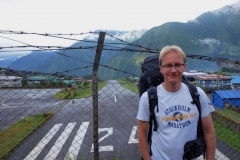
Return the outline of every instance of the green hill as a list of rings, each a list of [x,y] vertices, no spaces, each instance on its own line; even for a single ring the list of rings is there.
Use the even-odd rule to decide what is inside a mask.
[[[133,43],[137,45],[143,46],[148,48],[160,50],[163,46],[172,44],[180,46],[184,51],[188,55],[203,55],[213,57],[219,57],[231,59],[239,59],[240,57],[240,9],[233,11],[233,6],[227,6],[217,11],[204,13],[195,19],[195,21],[190,21],[186,23],[170,22],[157,27],[155,27],[146,32],[145,34]],[[117,52],[112,58],[107,61],[107,65],[118,70],[127,71],[134,74],[140,75],[140,64],[143,60],[149,54],[138,52]],[[189,58],[187,62],[187,70],[194,69],[207,71],[212,70],[218,70],[218,67],[215,62],[211,62],[204,60],[198,60]],[[101,68],[100,72],[101,78],[106,79],[112,79],[124,77],[132,75],[123,72],[119,72],[105,68]]]
[[[173,22],[169,22],[159,26],[154,27],[147,31],[134,32],[108,31],[104,43],[104,49],[102,53],[100,64],[103,64],[107,67],[99,67],[99,76],[103,79],[113,79],[136,75],[140,75],[140,64],[145,58],[153,53],[143,52],[147,50],[137,46],[142,46],[153,51],[159,50],[166,45],[177,45],[181,47],[187,55],[200,55],[232,59],[240,59],[240,9],[236,6],[227,6],[218,10],[204,13],[195,19],[186,23]],[[83,46],[83,49],[60,50],[56,55],[45,58],[41,55],[35,55],[32,61],[28,58],[22,59],[22,64],[18,63],[15,67],[17,69],[27,69],[30,71],[36,71],[48,73],[62,72],[69,75],[76,75],[80,77],[92,73],[92,65],[96,52],[96,48],[84,49],[84,46],[97,46],[98,34],[94,37],[89,37],[88,41],[78,42],[69,47],[78,47]],[[219,70],[216,62],[188,58],[187,63],[187,70],[199,70],[208,71]],[[124,48],[142,50],[138,52],[128,51],[117,51],[117,49]],[[127,37],[128,42],[131,42],[136,45],[126,44],[120,40]],[[109,35],[119,36],[117,40]]]

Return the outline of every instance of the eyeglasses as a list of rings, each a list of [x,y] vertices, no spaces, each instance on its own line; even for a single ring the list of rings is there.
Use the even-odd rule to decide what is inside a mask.
[[[168,71],[172,69],[173,67],[177,70],[181,69],[183,65],[184,67],[185,64],[186,63],[182,64],[175,64],[173,65],[169,64],[162,66],[164,70],[167,70]]]

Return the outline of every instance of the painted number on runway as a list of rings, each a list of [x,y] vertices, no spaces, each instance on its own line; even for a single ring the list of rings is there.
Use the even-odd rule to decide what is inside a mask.
[[[98,129],[98,133],[105,131],[107,131],[107,134],[103,136],[103,137],[99,139],[99,143],[103,140],[107,138],[108,137],[113,134],[113,128],[112,127],[110,128],[100,128]],[[113,146],[111,145],[107,145],[109,146],[99,146],[99,151],[113,151]],[[92,144],[91,152],[95,151],[94,150],[94,144]]]
[[[137,132],[137,126],[134,126],[131,133],[128,143],[129,144],[138,143],[138,139],[136,137],[135,139]]]
[[[76,128],[76,123],[69,123],[56,141],[52,147],[48,152],[44,159],[55,159],[58,155],[61,149],[67,140],[74,127]],[[88,128],[90,122],[82,122],[82,123],[78,129],[77,133],[74,138],[68,152],[67,158],[65,157],[66,158],[64,159],[77,157],[77,156],[79,152]],[[44,149],[49,142],[59,130],[62,125],[63,124],[55,124],[53,127],[43,138],[37,145],[27,156],[24,160],[28,160],[37,159],[38,156]],[[113,128],[111,127],[109,128],[100,128],[98,129],[98,133],[105,132],[107,133],[98,140],[99,143],[105,140],[110,137],[113,133]],[[128,142],[128,144],[133,144],[138,143],[137,134],[137,126],[133,126]],[[99,151],[113,151],[113,146],[111,145],[108,145],[104,146],[99,146]],[[216,157],[225,157],[222,159],[226,160],[229,160],[226,156],[217,150],[216,151]],[[94,145],[93,143],[90,152],[94,152]]]

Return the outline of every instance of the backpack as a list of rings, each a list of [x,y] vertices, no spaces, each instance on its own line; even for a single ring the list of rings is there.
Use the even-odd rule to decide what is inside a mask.
[[[159,111],[158,108],[157,86],[164,82],[164,78],[162,73],[160,72],[159,65],[159,54],[155,54],[157,55],[150,56],[146,58],[145,59],[141,64],[141,67],[142,73],[138,83],[138,89],[140,98],[142,94],[147,91],[148,95],[149,103],[149,108],[150,112],[149,123],[148,133],[147,137],[149,145],[149,151],[150,155],[152,155],[151,146],[152,141],[151,140],[152,135],[152,131],[157,131],[158,125],[155,115],[155,114],[154,110],[157,105],[157,112]],[[205,143],[203,139],[203,133],[202,126],[200,118],[201,118],[201,111],[200,106],[199,95],[196,86],[189,82],[187,78],[183,75],[182,78],[182,82],[186,84],[188,87],[193,100],[191,103],[196,105],[198,109],[199,113],[199,117],[197,131],[197,137],[201,137],[202,143],[200,147],[198,147],[202,149],[200,152],[202,153],[192,153],[197,151],[196,150],[196,148],[191,148],[196,151],[190,151],[192,150],[188,147],[184,148],[185,152],[183,156],[183,159],[189,159],[194,158],[199,156],[203,153],[205,153],[205,148]],[[154,129],[153,127],[152,129],[153,125],[154,123]]]

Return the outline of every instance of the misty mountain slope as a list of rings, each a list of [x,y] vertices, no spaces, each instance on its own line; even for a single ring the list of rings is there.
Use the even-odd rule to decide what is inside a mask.
[[[100,66],[99,70],[99,74],[100,78],[105,79],[116,79],[128,76],[134,76],[131,74],[135,74],[139,75],[140,71],[140,64],[146,57],[150,55],[151,54],[145,53],[141,53],[123,52],[118,52],[113,57],[108,60],[106,65],[110,67],[108,68],[102,67]],[[123,72],[131,73],[129,74],[127,74]],[[112,68],[114,69],[111,69]],[[118,70],[115,70],[116,69]]]
[[[185,23],[173,22],[169,22],[159,26],[154,27],[147,31],[132,32],[116,31],[107,31],[105,36],[104,47],[102,54],[100,63],[108,66],[108,68],[100,67],[99,72],[100,78],[107,79],[122,78],[120,77],[133,76],[123,72],[128,72],[133,74],[140,75],[140,63],[151,53],[123,51],[116,51],[116,50],[124,47],[133,49],[146,50],[146,49],[136,47],[123,42],[120,40],[131,39],[133,44],[139,45],[147,48],[159,50],[166,45],[177,45],[181,47],[187,55],[201,55],[213,57],[219,57],[231,59],[240,59],[240,9],[239,4],[236,5],[224,7],[218,10],[204,13],[195,19]],[[96,48],[84,49],[61,50],[57,52],[61,53],[31,65],[27,62],[23,62],[18,69],[25,68],[27,64],[30,71],[37,71],[50,73],[68,71],[67,74],[81,76],[88,74],[92,74],[92,68],[83,68],[92,64],[95,56]],[[194,69],[206,71],[211,71],[219,69],[215,62],[210,62],[205,60],[187,59],[187,70]],[[71,47],[90,46],[97,46],[98,35],[90,35],[86,40],[90,41],[86,43],[80,42],[74,43]],[[111,36],[111,35],[119,37],[117,39]],[[121,70],[122,72],[116,71],[117,70]]]
[[[0,54],[0,67],[6,68],[13,62],[26,54],[22,53],[12,53],[14,54],[10,53],[12,54]]]
[[[5,59],[0,59],[0,67],[5,68],[6,68],[17,59],[13,58],[3,58]]]
[[[82,49],[80,49],[62,50],[58,51],[60,54],[57,53],[55,56],[48,59],[42,62],[35,66],[32,70],[34,71],[45,72],[49,73],[62,72],[68,70],[73,70],[66,73],[64,74],[75,75],[82,77],[84,75],[88,74],[92,74],[92,68],[96,52],[96,48],[98,40],[98,35],[92,35],[87,37],[82,41],[78,42],[77,42],[70,46],[71,47],[82,47]],[[120,43],[118,39],[114,38],[114,37],[120,37],[127,41],[128,40],[134,40],[138,38],[147,30],[141,30],[139,31],[135,31],[131,32],[127,31],[108,31],[107,34],[109,35],[105,35],[104,46],[106,42],[106,44],[108,49],[113,49],[111,43],[119,43],[118,47],[124,46],[125,44],[124,43]],[[115,50],[103,50],[101,56],[100,63],[103,64],[111,57],[115,54]],[[87,49],[83,49],[88,46],[92,46],[95,48]],[[91,66],[92,67],[84,68],[87,66]],[[113,37],[109,36],[110,35],[115,36]]]
[[[33,67],[34,66],[39,63],[55,55],[56,54],[51,52],[37,51],[33,51],[32,53],[25,56],[23,56],[20,58],[11,63],[8,67],[11,69],[18,70],[31,70]]]
[[[160,49],[166,45],[177,45],[181,47],[187,55],[202,55],[214,57],[219,57],[231,59],[240,59],[240,25],[240,13],[239,9],[235,9],[238,7],[228,6],[220,9],[212,12],[208,12],[201,15],[194,20],[196,21],[190,21],[186,23],[172,22],[166,23],[160,26],[150,29],[137,40],[132,43],[142,46],[153,49]],[[120,70],[127,71],[131,71],[135,74],[140,75],[140,63],[135,62],[142,62],[146,54],[142,53],[117,52],[112,58],[108,60],[107,65]],[[187,63],[187,69],[195,69],[208,71],[211,70],[217,70],[218,68],[215,62],[211,62],[207,61],[192,59],[188,58]],[[104,79],[108,79],[119,78],[127,76],[132,76],[121,72],[110,71],[109,69],[101,69],[100,74]]]
[[[73,43],[70,47],[82,47],[82,49],[60,50],[55,52],[51,52],[52,56],[47,57],[45,54],[38,54],[33,52],[20,59],[13,61],[7,63],[13,63],[9,66],[13,69],[44,72],[45,73],[52,73],[59,72],[68,71],[66,74],[81,76],[87,74],[91,74],[92,70],[92,67],[85,68],[88,66],[92,66],[96,51],[96,48],[99,35],[94,34],[90,35],[84,38],[83,41]],[[117,47],[123,47],[125,44],[117,39],[122,39],[127,42],[131,42],[139,38],[142,34],[146,32],[146,30],[132,31],[115,31],[111,30],[107,32],[104,42],[107,44],[107,48],[112,49],[111,44],[114,43],[114,44],[119,43]],[[105,61],[111,57],[116,52],[109,50],[103,50],[100,63],[105,63]],[[87,49],[83,49],[88,46],[92,46],[95,48]]]
[[[77,75],[82,76],[82,74],[84,75],[90,72],[91,70],[91,68],[85,68],[83,67],[92,66],[93,58],[95,54],[95,50],[67,50],[65,51],[60,51],[61,54],[57,54],[54,56],[44,61],[43,61],[33,68],[34,71],[49,73],[62,72],[65,74]],[[91,62],[90,64],[86,62]],[[65,72],[66,71],[70,71],[69,72]],[[69,70],[74,70],[72,71]]]
[[[96,51],[96,47],[92,49],[80,49],[64,50],[58,51],[56,55],[39,63],[34,67],[31,69],[34,71],[50,73],[60,72],[64,72],[64,74],[82,76],[87,74],[91,74],[92,70],[92,67]],[[111,53],[109,53],[103,52],[101,62],[103,62]],[[79,42],[74,44],[70,47],[75,47],[86,46],[86,44],[81,44],[83,43]],[[104,56],[105,54],[108,55],[108,56]],[[69,71],[70,72],[65,72],[65,71]]]

